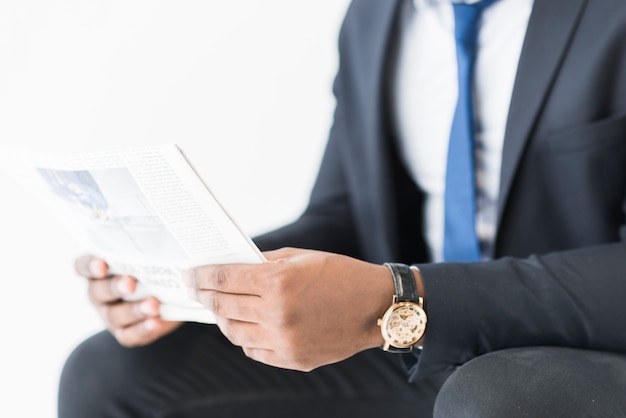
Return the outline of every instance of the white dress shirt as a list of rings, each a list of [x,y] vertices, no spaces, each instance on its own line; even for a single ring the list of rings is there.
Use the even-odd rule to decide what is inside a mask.
[[[403,15],[398,62],[394,84],[395,123],[400,141],[401,153],[411,175],[426,195],[425,212],[425,237],[430,249],[432,262],[442,261],[444,226],[444,191],[448,142],[458,91],[452,0],[414,0],[406,2]],[[474,85],[474,111],[477,131],[475,152],[477,199],[477,232],[483,255],[489,254],[495,237],[502,146],[510,101],[516,72],[533,0],[499,0],[484,11],[480,23]]]

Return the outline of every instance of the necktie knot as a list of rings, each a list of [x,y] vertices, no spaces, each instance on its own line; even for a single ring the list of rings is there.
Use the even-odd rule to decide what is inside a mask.
[[[482,12],[485,9],[497,0],[483,0],[473,3],[461,3],[453,2],[453,6],[455,21],[455,39],[457,43],[466,47],[475,48],[478,35],[478,25]]]

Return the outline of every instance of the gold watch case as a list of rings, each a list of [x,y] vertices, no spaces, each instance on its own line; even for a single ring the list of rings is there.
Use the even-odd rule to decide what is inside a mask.
[[[422,297],[419,304],[412,302],[396,302],[394,296],[394,302],[381,319],[378,320],[378,324],[381,328],[381,333],[385,341],[383,349],[388,351],[390,347],[402,349],[409,349],[416,345],[420,340],[425,332],[427,319],[426,314],[422,307]]]

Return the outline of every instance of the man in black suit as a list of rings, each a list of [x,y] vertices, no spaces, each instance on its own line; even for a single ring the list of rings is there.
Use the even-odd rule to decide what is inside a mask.
[[[217,315],[219,328],[161,321],[155,299],[123,304],[119,297],[134,291],[134,280],[121,276],[108,277],[105,262],[88,257],[77,260],[78,273],[90,278],[90,295],[117,341],[132,348],[123,348],[106,332],[83,343],[70,358],[61,379],[60,416],[189,416],[254,413],[264,416],[372,415],[431,414],[436,397],[435,413],[441,416],[549,416],[560,415],[609,416],[626,415],[626,335],[622,325],[626,310],[626,148],[626,2],[616,0],[501,0],[491,7],[494,40],[507,28],[493,20],[498,12],[521,17],[523,25],[510,35],[524,43],[493,72],[478,65],[476,77],[490,73],[489,82],[477,87],[489,101],[489,91],[498,90],[494,103],[504,99],[510,105],[500,120],[484,110],[477,117],[486,136],[499,136],[490,124],[502,123],[501,150],[483,161],[499,168],[495,203],[486,203],[486,232],[481,237],[481,262],[440,262],[436,225],[437,213],[430,204],[437,191],[428,191],[421,168],[404,153],[414,145],[406,137],[417,131],[400,114],[420,97],[403,99],[403,77],[413,68],[405,44],[421,27],[410,20],[426,18],[430,7],[449,7],[428,2],[356,0],[350,6],[340,35],[340,68],[335,84],[337,103],[334,124],[308,208],[296,222],[255,239],[261,250],[298,247],[267,252],[268,263],[260,265],[202,266],[188,272],[187,283],[196,297]],[[402,356],[376,349],[387,342],[377,324],[398,292],[385,262],[412,264],[420,269],[391,270],[400,284],[408,286],[407,276],[415,279],[414,304],[420,330],[409,329],[412,351],[392,341]],[[222,334],[246,353],[227,343]],[[438,105],[433,95],[426,104]]]

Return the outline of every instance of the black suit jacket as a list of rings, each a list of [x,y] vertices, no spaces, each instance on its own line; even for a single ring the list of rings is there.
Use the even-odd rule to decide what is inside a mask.
[[[395,62],[396,31],[401,1],[353,0],[340,33],[340,67],[334,86],[337,105],[330,137],[308,208],[295,223],[256,239],[263,249],[288,245],[339,252],[374,262],[397,261],[419,264],[425,281],[429,320],[425,347],[411,371],[413,378],[451,368],[488,351],[517,346],[556,345],[626,352],[626,221],[626,2],[622,0],[535,0],[519,64],[507,123],[502,160],[498,229],[492,262],[429,264],[422,231],[422,193],[409,178],[396,154],[388,86]]]

